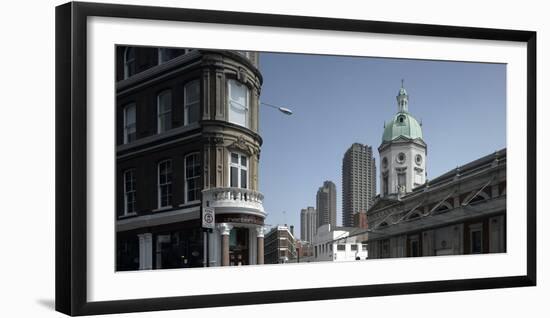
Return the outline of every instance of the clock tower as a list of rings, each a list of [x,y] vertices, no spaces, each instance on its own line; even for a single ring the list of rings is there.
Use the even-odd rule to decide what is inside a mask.
[[[411,191],[416,187],[426,182],[426,163],[427,145],[423,140],[422,126],[409,112],[409,97],[404,87],[403,86],[403,80],[397,96],[397,112],[390,121],[384,123],[384,131],[381,144],[378,148],[381,163],[380,172],[380,197],[394,196],[398,197],[403,194]]]

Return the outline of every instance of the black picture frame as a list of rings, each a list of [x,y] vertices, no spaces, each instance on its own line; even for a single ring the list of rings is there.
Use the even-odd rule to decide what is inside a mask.
[[[55,304],[56,310],[69,315],[85,315],[255,304],[391,295],[440,292],[525,286],[536,286],[536,32],[511,30],[341,19],[329,18],[218,11],[161,7],[72,2],[56,7],[56,232],[56,289]],[[255,26],[330,30],[387,34],[524,42],[527,46],[527,160],[526,164],[527,182],[527,247],[527,274],[523,276],[386,284],[375,285],[253,292],[227,294],[171,297],[91,302],[87,302],[87,266],[86,175],[87,160],[86,87],[87,18],[91,16],[231,24]]]

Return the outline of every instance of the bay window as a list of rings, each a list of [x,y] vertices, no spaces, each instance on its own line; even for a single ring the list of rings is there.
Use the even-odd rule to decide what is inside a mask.
[[[241,83],[236,80],[230,79],[228,82],[228,118],[229,122],[245,127],[249,128],[249,91],[246,85]]]
[[[232,152],[230,155],[230,187],[244,188],[248,188],[248,157],[241,154]]]

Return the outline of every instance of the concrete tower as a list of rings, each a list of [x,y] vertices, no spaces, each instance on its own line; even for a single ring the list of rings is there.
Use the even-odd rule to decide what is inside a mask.
[[[354,226],[354,213],[366,212],[371,205],[376,194],[376,167],[372,147],[358,143],[355,143],[345,152],[342,164],[342,225],[348,227]]]
[[[301,228],[300,239],[303,241],[312,242],[313,237],[317,232],[317,213],[314,207],[307,207],[306,209],[302,209],[300,214],[301,216]]]
[[[331,181],[324,181],[323,186],[319,188],[316,198],[317,222],[317,227],[326,224],[331,224],[332,228],[336,226],[336,188],[335,184]]]
[[[423,137],[421,124],[410,114],[408,109],[409,97],[404,87],[403,82],[397,96],[397,101],[398,111],[390,121],[384,124],[384,132],[381,145],[378,148],[381,162],[380,177],[380,189],[381,197],[392,196],[397,196],[412,191],[412,189],[426,182],[426,163],[427,145],[424,141]]]

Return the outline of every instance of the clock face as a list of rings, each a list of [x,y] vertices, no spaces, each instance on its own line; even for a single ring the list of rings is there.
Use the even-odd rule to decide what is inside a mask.
[[[406,156],[405,153],[402,152],[397,155],[396,160],[398,163],[402,163],[406,160]]]
[[[421,155],[419,154],[418,153],[415,157],[415,162],[419,167],[422,163],[423,159]]]

